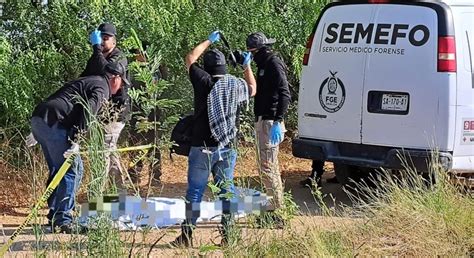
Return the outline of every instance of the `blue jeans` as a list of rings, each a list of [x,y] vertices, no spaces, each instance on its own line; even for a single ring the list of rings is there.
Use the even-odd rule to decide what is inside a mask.
[[[75,195],[80,185],[83,172],[83,164],[80,155],[76,155],[72,164],[57,187],[48,199],[49,212],[47,216],[49,221],[56,226],[72,223],[72,214],[75,203]],[[68,130],[64,129],[57,123],[50,127],[46,123],[41,117],[33,117],[31,120],[32,132],[35,138],[41,146],[49,169],[49,174],[47,184],[49,184],[65,160],[63,153],[72,146],[68,139]]]
[[[233,174],[236,162],[237,153],[235,149],[231,148],[223,148],[218,151],[216,147],[191,147],[188,160],[188,186],[186,194],[186,198],[187,202],[186,207],[186,219],[185,224],[189,224],[196,225],[197,220],[200,215],[200,203],[208,182],[209,175],[212,173],[215,185],[220,188],[219,197],[223,202],[223,208],[224,214],[229,214],[230,198],[227,193],[234,193]],[[222,216],[222,223],[226,224],[228,216]]]

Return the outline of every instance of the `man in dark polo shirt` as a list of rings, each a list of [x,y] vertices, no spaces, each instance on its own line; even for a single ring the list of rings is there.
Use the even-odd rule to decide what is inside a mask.
[[[33,139],[40,143],[49,169],[48,183],[52,180],[67,157],[78,153],[79,145],[74,142],[77,132],[87,130],[88,111],[84,108],[84,104],[94,116],[100,108],[103,102],[107,100],[121,89],[123,85],[130,84],[125,76],[127,69],[120,63],[110,63],[104,69],[105,75],[83,77],[67,83],[43,102],[36,106],[33,112],[31,122]],[[75,194],[80,184],[83,172],[83,167],[80,155],[75,155],[73,163],[49,198],[48,202],[49,212],[47,216],[49,221],[53,228],[59,227],[59,232],[71,233],[72,216]]]

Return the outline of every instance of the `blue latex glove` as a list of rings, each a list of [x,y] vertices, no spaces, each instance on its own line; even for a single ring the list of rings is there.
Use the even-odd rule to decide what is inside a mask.
[[[90,35],[89,36],[90,41],[92,45],[101,44],[102,42],[101,32],[100,31],[96,29],[97,30],[92,31]]]
[[[212,42],[210,43],[215,43],[215,42],[220,40],[220,33],[219,31],[215,31],[213,32],[208,36],[208,40]]]
[[[274,122],[270,130],[270,140],[271,144],[276,145],[280,143],[282,139],[282,133],[281,126],[279,122]]]
[[[243,64],[244,68],[245,66],[249,66],[252,59],[252,54],[249,52],[244,52],[242,54],[243,60]]]

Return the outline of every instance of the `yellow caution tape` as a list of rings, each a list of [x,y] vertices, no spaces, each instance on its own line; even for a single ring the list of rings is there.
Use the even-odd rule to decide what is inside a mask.
[[[62,165],[46,189],[46,190],[31,211],[24,222],[20,225],[10,237],[7,242],[0,250],[0,256],[4,256],[15,239],[23,230],[24,228],[30,221],[37,212],[46,202],[65,174],[70,167],[73,159],[70,156]]]
[[[109,149],[105,150],[97,151],[97,153],[118,152],[125,152],[139,150],[149,149],[153,147],[155,145],[150,144],[148,145],[144,145],[128,147],[116,149]],[[78,153],[82,154],[86,154],[90,152],[88,151],[85,151],[81,152]]]
[[[15,231],[10,237],[6,243],[1,247],[0,252],[0,257],[3,257],[13,243],[17,236],[22,232],[24,228],[38,211],[47,201],[50,196],[56,187],[57,187],[67,171],[70,167],[72,163],[74,156],[70,156],[72,157],[67,158],[58,171],[48,186],[43,194],[37,202],[25,220]],[[140,146],[136,146],[117,149],[113,150],[109,150],[99,151],[100,152],[124,152],[138,150],[148,149],[153,147],[153,145],[144,145]],[[80,152],[80,154],[85,154],[88,152]]]
[[[143,160],[148,153],[148,149],[143,149],[142,151],[141,149],[141,154],[142,155],[138,156],[129,163],[128,167],[131,168],[135,167],[141,160]]]

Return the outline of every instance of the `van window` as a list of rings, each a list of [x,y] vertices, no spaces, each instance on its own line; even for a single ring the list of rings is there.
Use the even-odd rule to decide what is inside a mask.
[[[474,67],[473,69],[474,61],[474,31],[466,31],[466,35],[468,52],[470,56],[470,63],[469,65],[466,61],[466,65],[468,69],[468,71],[474,72]],[[469,68],[470,65],[470,70]]]
[[[474,65],[474,13],[463,13],[462,16],[462,24],[464,25],[463,32],[463,37],[462,41],[466,43],[462,44],[464,45],[464,52],[466,53],[466,57],[468,57],[470,57],[470,60],[466,58],[466,62],[464,64],[465,69],[470,72],[473,73],[474,71],[472,66]]]

